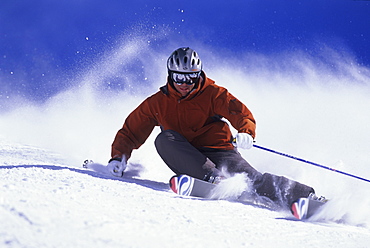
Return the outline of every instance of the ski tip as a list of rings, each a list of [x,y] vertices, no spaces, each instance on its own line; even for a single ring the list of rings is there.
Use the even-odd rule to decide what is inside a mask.
[[[176,176],[174,176],[169,180],[169,184],[171,189],[174,193],[178,193],[177,180]]]
[[[186,175],[176,175],[172,177],[169,182],[171,190],[175,193],[181,195],[185,196],[189,196],[190,195],[193,188],[194,182],[194,178],[191,177]]]
[[[302,220],[307,218],[308,206],[308,199],[306,198],[301,198],[294,202],[293,203],[291,207],[291,211],[294,217],[298,219],[298,220]]]

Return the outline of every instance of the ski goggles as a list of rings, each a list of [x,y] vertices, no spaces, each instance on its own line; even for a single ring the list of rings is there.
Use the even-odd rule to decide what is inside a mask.
[[[173,80],[177,85],[181,85],[184,83],[188,85],[191,85],[195,83],[196,81],[200,76],[201,72],[187,73],[183,73],[171,72],[171,75]]]

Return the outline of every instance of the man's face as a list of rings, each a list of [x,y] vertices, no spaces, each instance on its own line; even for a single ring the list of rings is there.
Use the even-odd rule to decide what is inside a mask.
[[[176,72],[172,72],[171,75],[172,78],[174,82],[174,86],[175,88],[183,97],[190,93],[193,89],[195,85],[196,82],[200,80],[199,79],[201,72],[185,73]]]
[[[184,97],[185,96],[191,92],[195,85],[196,84],[193,84],[189,85],[184,83],[180,85],[179,85],[176,83],[174,83],[174,86],[177,91]]]

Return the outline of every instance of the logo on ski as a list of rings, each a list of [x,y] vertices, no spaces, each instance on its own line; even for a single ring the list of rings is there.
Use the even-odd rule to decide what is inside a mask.
[[[294,217],[296,217],[298,219],[305,219],[307,214],[308,208],[308,199],[306,198],[301,198],[297,200],[299,201],[293,203],[292,206],[292,210]]]
[[[175,176],[171,178],[170,182],[170,186],[172,190],[176,193],[180,195],[186,196],[190,196],[191,192],[193,188],[194,182],[194,178],[191,177],[186,175],[182,175],[178,176]]]

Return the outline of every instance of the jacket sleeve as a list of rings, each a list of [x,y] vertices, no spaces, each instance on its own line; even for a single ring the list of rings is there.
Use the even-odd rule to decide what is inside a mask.
[[[240,133],[246,133],[250,134],[254,139],[256,135],[256,122],[251,112],[244,104],[231,94],[224,88],[220,87],[220,88],[215,98],[215,109],[216,113],[222,116],[227,119],[234,128]]]
[[[123,126],[117,133],[113,142],[112,147],[111,154],[112,158],[125,156],[127,161],[130,157],[133,149],[137,149],[144,143],[151,133],[154,127],[158,125],[157,121],[151,113],[150,109],[149,98],[142,103],[127,117]]]

